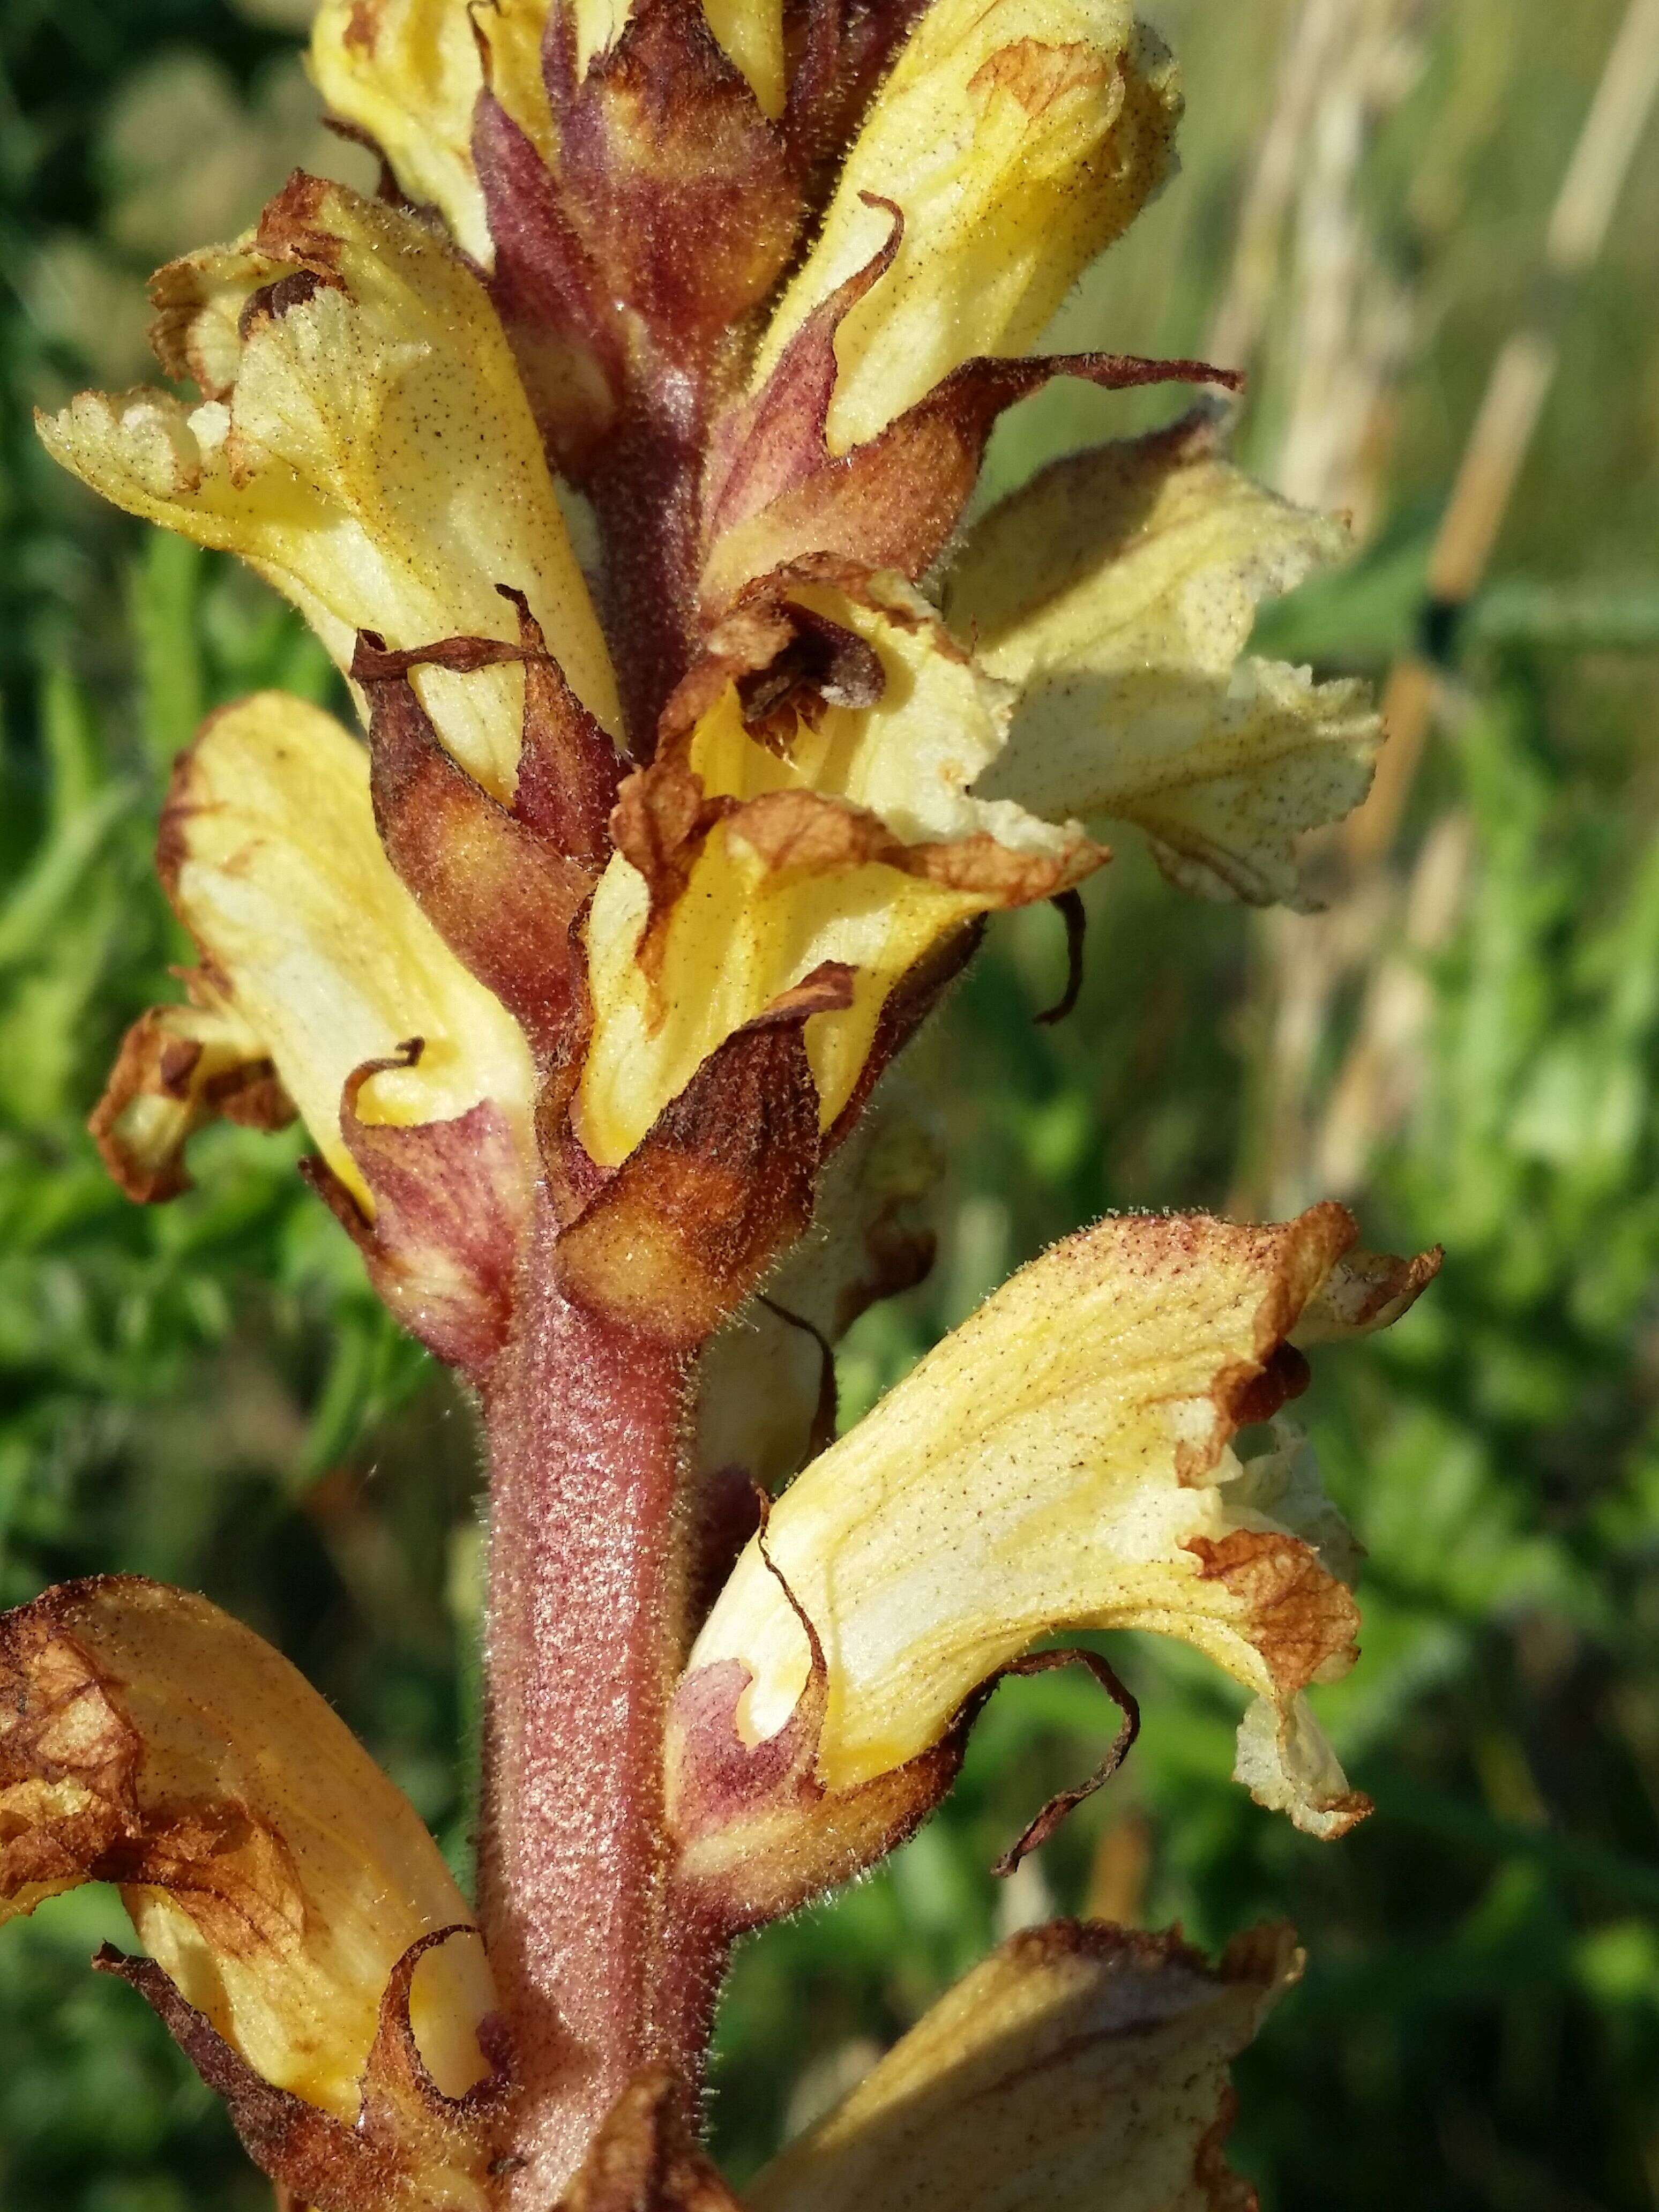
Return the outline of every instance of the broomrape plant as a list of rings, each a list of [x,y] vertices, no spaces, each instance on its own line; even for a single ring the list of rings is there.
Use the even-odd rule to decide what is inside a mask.
[[[1103,820],[1136,823],[1182,888],[1297,903],[1295,838],[1364,794],[1378,730],[1363,691],[1249,654],[1256,605],[1343,552],[1341,527],[1280,503],[1227,464],[1211,414],[1060,462],[964,531],[962,520],[996,417],[1046,381],[1228,383],[1205,364],[1024,350],[1169,173],[1180,102],[1170,55],[1115,0],[326,0],[311,64],[333,112],[385,155],[380,197],[296,175],[247,235],[160,271],[154,341],[164,371],[200,393],[84,394],[41,428],[52,453],[117,504],[245,560],[299,605],[349,679],[368,737],[274,692],[218,713],[179,760],[161,823],[159,869],[200,963],[128,1036],[92,1126],[112,1174],[146,1202],[184,1188],[185,1142],[211,1116],[310,1131],[308,1171],[398,1319],[471,1387],[489,1441],[490,1555],[478,1901],[469,1906],[411,1808],[280,1656],[198,1596],[127,1578],[60,1587],[0,1621],[0,1899],[10,1915],[89,1879],[119,1883],[146,1957],[99,1960],[144,1992],[215,2089],[284,2204],[328,2212],[714,2212],[736,2202],[697,2142],[700,2069],[732,1942],[875,1864],[939,1802],[977,1710],[1002,1674],[1067,1662],[1056,1632],[1134,1626],[1186,1639],[1249,1688],[1237,1778],[1307,1832],[1335,1838],[1364,1816],[1303,1695],[1354,1660],[1353,1548],[1282,1407],[1305,1385],[1310,1347],[1389,1323],[1436,1265],[1364,1255],[1340,1206],[1267,1227],[1195,1217],[1108,1218],[1030,1264],[835,1443],[832,1343],[862,1309],[925,1273],[930,1150],[882,1078],[1004,908],[1057,901],[1075,956]],[[1017,1937],[969,1977],[749,2193],[755,2212],[1248,2204],[1222,2160],[1229,2063],[1298,1964],[1288,1931],[1260,1930],[1212,1968],[1177,1940],[1067,1922]],[[1085,1658],[1124,1715],[1109,1771],[1137,1720],[1109,1667]],[[1040,1812],[1005,1863],[1045,1837],[1081,1790]]]

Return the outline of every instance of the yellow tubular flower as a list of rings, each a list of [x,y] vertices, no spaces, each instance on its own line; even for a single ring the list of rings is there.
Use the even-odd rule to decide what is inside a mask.
[[[735,681],[726,684],[679,748],[624,787],[620,846],[597,888],[586,929],[593,1028],[581,1078],[579,1133],[590,1156],[605,1166],[622,1161],[719,1045],[825,962],[846,963],[856,971],[850,1007],[810,1021],[805,1042],[826,1127],[854,1092],[888,993],[942,939],[978,914],[1065,890],[1102,857],[1073,827],[1060,830],[1012,805],[987,805],[964,795],[1002,744],[1007,701],[951,642],[923,601],[894,578],[860,593],[805,580],[790,587],[788,602],[866,650],[872,704],[826,707],[813,726],[793,716],[787,739],[769,744],[749,733]],[[672,849],[665,819],[671,802],[686,810]]]
[[[188,1137],[216,1115],[260,1127],[280,1127],[298,1110],[323,1157],[306,1168],[362,1248],[374,1286],[407,1328],[441,1356],[480,1378],[507,1332],[512,1279],[533,1174],[535,1068],[526,1036],[495,996],[458,958],[392,866],[376,830],[368,752],[325,713],[289,696],[266,692],[218,713],[179,759],[162,819],[159,865],[165,887],[204,959],[185,979],[189,1004],[151,1009],[130,1032],[90,1127],[108,1165],[129,1195],[150,1202],[187,1187],[180,1154]]]
[[[1250,2194],[1224,2167],[1218,2146],[1231,2112],[1228,2069],[1302,1965],[1288,1929],[1264,1928],[1237,1938],[1215,1970],[1175,1937],[1139,1936],[1097,1923],[1061,1923],[1018,1934],[965,1977],[927,2013],[840,2106],[763,2171],[744,2196],[751,2212],[1001,2212],[1009,2206],[1040,2206],[1043,2212],[1097,2212],[1105,2191],[1114,2212],[1243,2212]]]
[[[1165,872],[1187,890],[1301,905],[1295,835],[1339,820],[1365,796],[1382,730],[1366,684],[1352,679],[1316,684],[1308,672],[1247,653],[1259,603],[1347,556],[1351,541],[1343,524],[1279,501],[1219,457],[1214,428],[1200,415],[1167,432],[1065,459],[991,511],[970,533],[948,578],[947,616],[987,669],[1019,688],[1011,741],[978,788],[1047,816],[1133,820],[1146,831]]]
[[[497,0],[477,10],[459,0],[325,0],[314,21],[307,66],[331,113],[368,134],[383,152],[401,189],[416,205],[436,207],[462,250],[488,268],[494,251],[471,149],[474,109],[485,80],[479,37],[489,44],[492,88],[513,118],[547,158],[552,148],[552,125],[539,63],[549,0]]]
[[[923,1774],[983,1685],[1045,1635],[1082,1628],[1152,1629],[1189,1642],[1253,1691],[1265,1709],[1247,1728],[1248,1778],[1310,1833],[1339,1834],[1363,1814],[1298,1700],[1309,1682],[1334,1679],[1352,1665],[1357,1611],[1340,1577],[1349,1564],[1330,1508],[1303,1483],[1249,1474],[1231,1447],[1237,1429],[1266,1419],[1307,1379],[1292,1338],[1301,1325],[1316,1338],[1381,1326],[1410,1304],[1438,1263],[1348,1260],[1356,1230],[1342,1207],[1323,1205],[1282,1228],[1239,1228],[1200,1217],[1111,1218],[1064,1242],[1012,1279],[787,1490],[718,1600],[688,1662],[669,1756],[688,1878],[745,1894],[759,1835],[734,1814],[731,1743],[717,1740],[722,1705],[755,1758],[804,1711],[817,1714],[809,1787],[794,1809],[767,1808],[766,1850],[776,1863],[811,1860],[811,1832],[872,1788],[885,1820],[905,1769]]]
[[[82,395],[40,428],[53,455],[113,502],[208,545],[236,551],[296,602],[342,667],[349,665],[359,628],[378,629],[396,647],[465,632],[512,641],[518,625],[497,585],[523,591],[574,690],[610,729],[617,723],[614,678],[511,353],[481,283],[419,220],[332,185],[301,178],[274,202],[247,240],[173,264],[155,280],[157,352],[170,374],[194,376],[207,397],[194,410],[163,392]],[[524,684],[520,671],[501,667],[466,679],[442,669],[422,670],[416,682],[446,744],[484,788],[507,798],[516,778]]]
[[[385,2188],[376,2203],[480,2212],[489,2200],[481,2097],[490,2070],[478,2033],[495,2008],[493,1984],[470,1911],[414,1809],[382,1775],[322,1698],[276,1651],[203,1599],[127,1577],[64,1585],[0,1623],[0,1921],[87,1881],[115,1880],[153,1965],[104,1958],[145,1991],[186,2047],[306,2196],[368,2174]]]
[[[495,1103],[528,1146],[535,1073],[519,1027],[448,950],[392,869],[374,830],[366,750],[327,714],[286,695],[266,692],[219,714],[182,760],[163,820],[162,862],[170,896],[230,1001],[300,1112],[330,1167],[372,1214],[374,1200],[341,1133],[341,1100],[347,1078],[367,1062],[393,1059],[404,1040],[422,1040],[418,1065],[376,1073],[356,1097],[356,1112],[368,1124],[401,1127],[453,1120],[484,1098]]]
[[[752,384],[760,386],[809,314],[874,258],[889,240],[891,216],[866,196],[897,205],[906,234],[894,264],[842,322],[836,344],[840,373],[829,420],[830,447],[839,453],[873,436],[968,358],[1027,351],[1088,263],[1121,234],[1169,173],[1180,102],[1173,63],[1157,34],[1136,20],[1127,0],[932,0],[874,102],[850,153],[816,246],[784,298],[758,354]]]

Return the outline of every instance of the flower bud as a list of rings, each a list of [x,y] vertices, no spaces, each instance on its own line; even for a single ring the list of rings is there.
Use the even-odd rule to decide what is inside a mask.
[[[806,318],[882,252],[895,206],[904,217],[904,237],[892,265],[842,321],[836,347],[841,372],[829,418],[830,446],[838,454],[873,436],[970,356],[1024,353],[1038,337],[1085,265],[1122,232],[1168,173],[1180,104],[1172,61],[1157,34],[1136,21],[1126,0],[932,0],[872,104],[849,155],[817,245],[786,295],[758,354],[752,385],[759,387]]]

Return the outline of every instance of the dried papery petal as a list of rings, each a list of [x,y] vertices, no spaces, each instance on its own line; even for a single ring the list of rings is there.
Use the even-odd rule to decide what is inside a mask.
[[[1220,457],[1212,425],[1200,415],[1168,431],[1062,459],[992,511],[972,531],[948,580],[948,619],[989,669],[1020,688],[1010,744],[981,787],[1051,817],[1129,819],[1145,829],[1166,872],[1188,888],[1258,902],[1304,904],[1295,851],[1296,833],[1340,819],[1367,790],[1381,727],[1366,685],[1356,680],[1316,684],[1309,673],[1247,652],[1259,603],[1347,555],[1350,536],[1342,523],[1295,508],[1261,489]]]
[[[1443,1248],[1437,1247],[1404,1264],[1390,1256],[1352,1252],[1344,1255],[1302,1316],[1294,1335],[1297,1345],[1304,1348],[1328,1340],[1373,1333],[1391,1325],[1405,1313],[1437,1273],[1443,1257]]]
[[[747,2193],[751,2212],[1008,2212],[1008,2207],[1042,2207],[1042,2212],[1092,2212],[1105,2201],[1117,2212],[1249,2212],[1255,2192],[1226,2169],[1222,2152],[1234,2105],[1227,2070],[1302,1964],[1289,1929],[1265,1928],[1236,1939],[1215,1969],[1175,1936],[1133,1934],[1097,1923],[1063,1922],[1017,1935],[942,1998],[836,2108],[761,2172]]]
[[[205,971],[195,970],[185,976],[191,1003],[149,1009],[129,1031],[88,1127],[106,1167],[126,1195],[145,1204],[172,1199],[191,1187],[182,1158],[186,1140],[216,1116],[267,1131],[288,1126],[296,1110],[279,1081],[265,1046]]]
[[[400,188],[416,205],[437,207],[457,243],[483,266],[489,264],[490,239],[471,150],[474,109],[483,83],[485,53],[495,95],[545,156],[551,149],[553,131],[539,63],[549,0],[492,0],[487,7],[471,8],[457,0],[325,0],[314,21],[308,60],[311,74],[331,112],[369,137],[382,151]]]
[[[906,218],[906,238],[890,272],[846,317],[836,345],[841,370],[828,425],[831,450],[839,454],[873,436],[974,355],[1015,355],[1030,348],[1087,263],[1118,236],[1167,174],[1180,102],[1167,50],[1121,0],[933,0],[869,110],[811,254],[786,295],[759,352],[750,388],[758,390],[811,313],[870,262],[887,236],[890,217],[872,200],[897,204]]]
[[[53,455],[115,503],[206,544],[237,552],[295,601],[341,665],[349,667],[359,629],[374,629],[399,647],[468,631],[515,642],[519,625],[498,585],[523,591],[575,690],[608,729],[617,726],[615,682],[509,347],[482,283],[425,223],[336,185],[300,177],[273,201],[249,240],[173,264],[155,279],[162,365],[176,374],[212,367],[215,395],[194,410],[163,392],[82,395],[40,428]],[[479,784],[503,800],[514,791],[525,678],[512,665],[467,677],[432,666],[414,680],[446,745]]]
[[[68,1584],[0,1619],[0,1919],[87,1881],[117,1881],[153,1965],[126,1966],[229,2102],[251,2148],[323,2212],[482,2209],[489,2148],[485,2119],[493,1986],[467,1908],[422,1822],[319,1697],[276,1651],[203,1599],[131,1577]],[[299,2152],[331,2143],[341,2185]],[[377,2196],[357,2183],[371,2154]]]
[[[884,1001],[903,975],[977,914],[1049,896],[1087,873],[1103,855],[1085,840],[1010,809],[983,809],[964,794],[1000,745],[1006,703],[951,642],[925,604],[894,578],[823,582],[810,570],[769,583],[769,605],[746,607],[710,641],[708,663],[682,687],[695,720],[682,730],[672,702],[657,762],[625,785],[614,823],[619,848],[596,890],[586,928],[594,1030],[581,1076],[577,1127],[589,1154],[603,1165],[619,1163],[718,1046],[826,961],[855,970],[852,1006],[808,1024],[805,1044],[826,1128],[854,1093],[871,1051]],[[738,672],[775,665],[778,635],[794,635],[787,610],[795,605],[867,647],[879,665],[882,697],[868,707],[837,706],[809,683],[789,701],[794,734],[781,739],[769,709],[765,742],[746,727]]]
[[[1243,1228],[1198,1217],[1111,1218],[1066,1241],[1018,1274],[793,1484],[775,1509],[766,1544],[751,1543],[700,1634],[678,1696],[670,1747],[671,1815],[683,1838],[683,1875],[712,1897],[750,1897],[767,1873],[756,1859],[757,1790],[739,1781],[794,1730],[824,1802],[775,1808],[767,1848],[807,1874],[821,1856],[820,1881],[846,1870],[834,1808],[945,1746],[981,1684],[1040,1638],[1073,1628],[1137,1627],[1176,1635],[1208,1655],[1283,1716],[1310,1682],[1335,1678],[1352,1664],[1358,1614],[1347,1591],[1304,1536],[1261,1508],[1231,1447],[1238,1428],[1267,1419],[1307,1382],[1307,1366],[1288,1339],[1356,1238],[1351,1216],[1328,1204],[1280,1228]],[[1319,1832],[1352,1825],[1365,1807],[1328,1773],[1305,1797],[1288,1778],[1281,1793],[1293,1820]],[[1400,1261],[1395,1281],[1420,1280],[1424,1270]],[[723,1832],[720,1798],[743,1808]]]
[[[441,1949],[465,1950],[483,1969],[483,1949],[475,1929],[457,1927],[420,1940],[398,1961],[381,2005],[379,2031],[365,2069],[359,2112],[352,2124],[260,2077],[155,1963],[103,1947],[93,1960],[94,1968],[124,1979],[149,2002],[209,2087],[222,2099],[251,2159],[276,2182],[278,2212],[483,2212],[493,2203],[503,2082],[489,2076],[453,2097],[441,2088],[421,2050],[417,2024],[422,1974],[456,1971],[437,1955]]]
[[[163,817],[160,862],[168,893],[237,1014],[262,1044],[332,1172],[371,1216],[374,1198],[341,1126],[341,1100],[349,1078],[368,1061],[388,1063],[354,1102],[362,1121],[399,1127],[451,1122],[488,1099],[527,1160],[534,1156],[531,1126],[536,1075],[522,1030],[449,951],[389,866],[374,830],[367,750],[322,711],[285,695],[267,692],[219,713],[179,762]],[[417,1065],[410,1063],[399,1047],[416,1036],[423,1042]]]

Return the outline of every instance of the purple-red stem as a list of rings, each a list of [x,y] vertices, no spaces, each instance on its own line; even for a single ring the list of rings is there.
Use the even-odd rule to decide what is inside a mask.
[[[667,2060],[696,2093],[721,1961],[720,1945],[694,1926],[676,1924],[667,1890],[662,1790],[664,1721],[687,1636],[682,1484],[688,1380],[685,1361],[566,1302],[552,1285],[550,1220],[542,1220],[525,1271],[514,1336],[501,1355],[487,1397],[491,1526],[480,1911],[512,2036],[516,2096],[510,2151],[526,2162],[507,2187],[508,2206],[545,2212],[579,2165],[604,2114],[641,2066]]]

